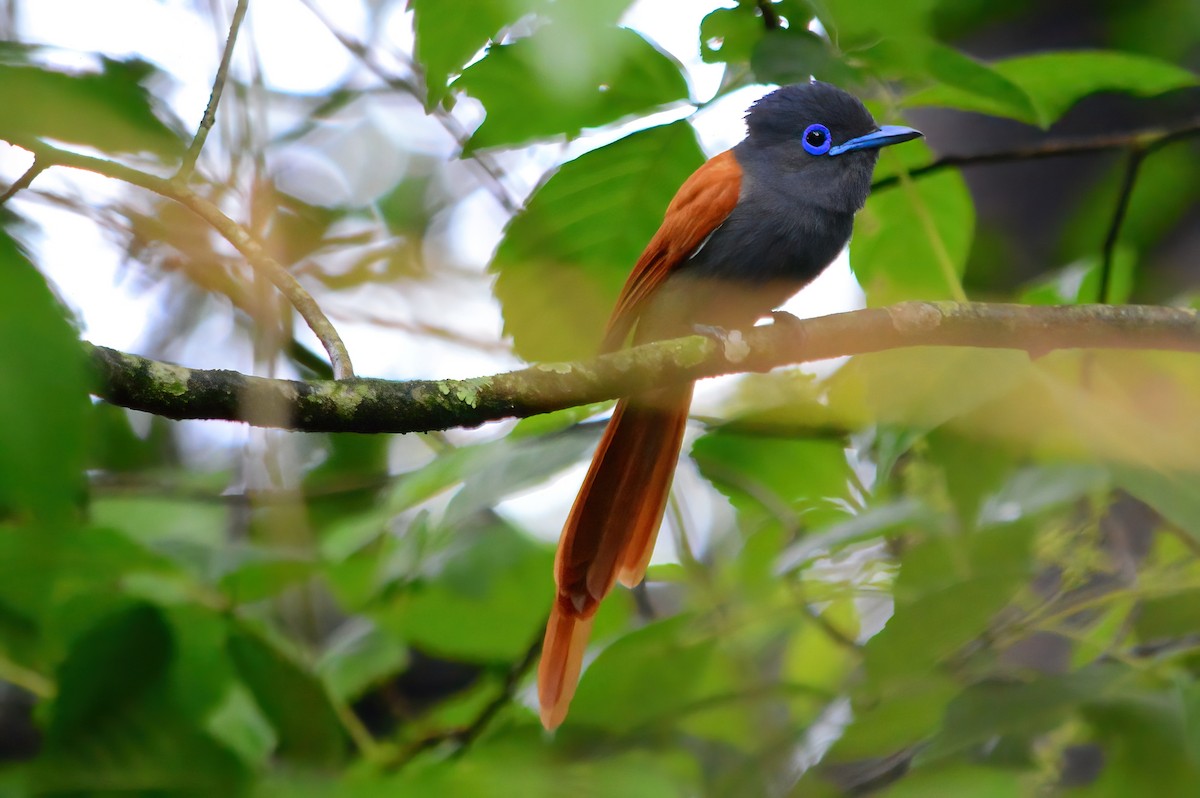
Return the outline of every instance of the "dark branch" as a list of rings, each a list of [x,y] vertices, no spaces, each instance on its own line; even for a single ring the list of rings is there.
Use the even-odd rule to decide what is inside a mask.
[[[949,168],[1078,155],[1133,148],[1143,151],[1143,156],[1177,140],[1200,135],[1200,117],[1170,128],[1144,130],[1080,139],[1050,140],[1024,147],[974,154],[944,156],[908,172],[910,177],[919,177]],[[893,175],[876,180],[871,187],[875,190],[889,188],[898,184],[899,176]]]
[[[1120,230],[1125,218],[1140,166],[1144,158],[1145,151],[1135,148],[1130,151],[1125,166],[1114,212],[1107,230],[1101,253],[1101,265],[1099,285],[1099,302],[1110,303],[1114,301],[1112,294],[1112,268],[1115,250],[1119,238]]]
[[[778,366],[912,346],[957,346],[1017,349],[1040,355],[1055,349],[1108,348],[1200,351],[1200,322],[1196,311],[1181,308],[1097,305],[1038,307],[1002,304],[909,302],[887,308],[861,310],[802,321],[777,313],[775,325],[757,327],[724,341],[697,336],[649,344],[581,363],[542,364],[513,372],[466,380],[420,380],[399,382],[371,379],[305,382],[259,378],[228,371],[191,370],[100,347],[89,347],[96,377],[95,394],[115,404],[175,419],[223,419],[263,426],[315,432],[401,433],[476,426],[492,420],[533,415],[608,399],[672,382],[746,371],[765,371]]]
[[[765,28],[768,30],[775,30],[781,28],[781,21],[778,12],[774,6],[773,0],[757,0],[757,6],[763,18]]]

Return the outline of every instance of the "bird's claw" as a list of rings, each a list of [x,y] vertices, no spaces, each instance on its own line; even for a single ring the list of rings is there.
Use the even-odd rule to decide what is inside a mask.
[[[696,333],[712,339],[721,346],[725,359],[732,363],[739,363],[747,358],[751,351],[740,330],[729,330],[723,327],[713,325],[697,324],[692,326]]]

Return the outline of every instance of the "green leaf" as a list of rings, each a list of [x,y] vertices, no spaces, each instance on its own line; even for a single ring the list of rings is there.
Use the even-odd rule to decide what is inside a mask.
[[[351,784],[360,788],[351,794],[357,798],[384,796],[399,798],[424,798],[428,796],[454,796],[556,798],[566,795],[594,796],[600,798],[680,798],[702,794],[700,771],[694,759],[679,751],[665,751],[648,747],[635,750],[619,748],[589,748],[586,755],[563,746],[546,746],[542,730],[531,725],[507,730],[472,745],[469,760],[445,758],[421,768],[408,768],[384,781],[367,781],[378,776],[358,777]],[[279,798],[291,798],[296,792],[278,792]]]
[[[712,639],[694,639],[688,632],[689,617],[677,617],[654,623],[623,637],[604,650],[584,673],[571,707],[570,724],[572,728],[594,726],[614,731],[630,731],[644,724],[669,720],[698,697],[698,691],[716,644]]]
[[[558,21],[565,26],[563,34],[566,41],[575,41],[588,35],[593,26],[615,24],[631,0],[597,0],[585,4],[556,2],[552,0],[460,0],[451,8],[439,0],[409,0],[414,15],[415,57],[423,67],[428,90],[427,107],[433,109],[447,94],[447,83],[492,40],[497,40],[517,22],[527,20],[520,28],[534,25],[531,15]]]
[[[808,81],[812,77],[838,84],[850,83],[858,80],[858,71],[849,66],[836,54],[827,40],[810,31],[796,28],[771,30],[762,35],[750,56],[750,64],[756,78],[762,82],[785,84]]]
[[[1088,707],[1085,716],[1105,754],[1105,766],[1090,789],[1082,795],[1114,797],[1136,794],[1157,795],[1188,795],[1200,781],[1200,764],[1196,758],[1195,733],[1197,698],[1194,681],[1178,681],[1165,684],[1132,684],[1116,695],[1103,696]]]
[[[957,798],[968,796],[972,798],[1025,798],[1029,793],[1026,787],[1028,780],[1019,773],[974,765],[956,764],[948,767],[933,769],[920,768],[906,775],[894,786],[879,794],[880,798]]]
[[[527,360],[568,360],[591,355],[599,343],[608,315],[625,278],[660,223],[667,205],[681,184],[704,160],[691,126],[682,121],[641,131],[564,164],[535,194],[524,211],[513,220],[493,260],[492,269],[497,275],[495,292],[502,305],[506,333],[512,336],[517,353]]]
[[[884,629],[865,645],[865,662],[871,689],[890,693],[897,685],[925,677],[942,660],[985,633],[993,616],[1008,603],[1017,587],[1029,579],[1032,527],[1012,525],[966,535],[954,535],[928,539],[906,551],[894,589],[895,610]]]
[[[86,422],[89,415],[88,385],[84,356],[75,333],[46,283],[13,240],[0,231],[0,343],[0,374],[9,375],[0,391],[0,519],[14,515],[20,518],[29,515],[48,524],[64,523],[75,514],[82,501]],[[12,107],[0,102],[5,119]],[[6,90],[0,76],[0,95]]]
[[[379,616],[379,623],[429,653],[470,661],[512,661],[520,658],[544,618],[553,595],[552,553],[545,547],[535,544],[511,528],[497,524],[457,552],[435,580],[415,586]]]
[[[881,538],[887,533],[910,526],[933,527],[939,522],[936,516],[928,507],[915,498],[907,498],[898,501],[874,505],[843,521],[829,525],[815,534],[808,535],[786,549],[779,555],[778,570],[783,573],[793,572],[807,565],[817,558],[826,556],[856,542],[872,538]]]
[[[701,56],[705,63],[747,62],[766,31],[763,21],[752,6],[740,3],[736,8],[719,8],[711,12],[702,20],[699,31]]]
[[[814,5],[818,17],[832,40],[836,42],[843,51],[853,50],[875,43],[881,38],[896,40],[906,45],[924,39],[930,24],[930,14],[937,4],[935,0],[900,0],[884,3],[861,2],[861,0],[823,0]]]
[[[972,58],[953,48],[935,43],[930,49],[927,63],[930,75],[945,85],[981,98],[1005,110],[1001,115],[1033,123],[1037,120],[1037,113],[1030,98],[1022,88],[995,69]]]
[[[408,650],[396,636],[372,624],[347,620],[323,653],[317,664],[318,671],[329,686],[334,696],[343,701],[349,701],[361,695],[366,689],[390,675],[400,673],[408,660]]]
[[[443,0],[411,0],[410,6],[414,14],[415,58],[423,67],[428,90],[427,107],[432,109],[445,95],[449,78],[458,73],[467,62],[484,48],[492,37],[527,14],[546,5],[544,0],[469,0],[450,10]]]
[[[183,151],[183,138],[160,120],[156,104],[140,83],[153,71],[144,61],[122,62],[104,58],[100,73],[68,73],[33,65],[0,63],[0,107],[5,109],[0,118],[0,138],[19,144],[37,139],[51,139],[90,146],[103,151],[122,153],[149,152],[167,158],[177,157]]]
[[[880,701],[871,698],[854,707],[854,719],[829,752],[827,762],[851,761],[869,757],[891,756],[904,747],[923,741],[936,731],[946,706],[958,691],[958,686],[939,672],[933,671],[898,687],[893,694]]]
[[[1086,258],[1044,275],[1022,291],[1020,301],[1025,304],[1040,305],[1057,305],[1102,302],[1102,289],[1101,285],[1102,263],[1099,255]],[[1132,292],[1136,262],[1136,253],[1128,247],[1118,246],[1113,253],[1110,280],[1111,286],[1108,301],[1115,304],[1127,303]]]
[[[955,298],[972,242],[975,218],[973,203],[963,178],[956,172],[948,171],[896,185],[873,193],[857,219],[850,245],[850,264],[866,293],[869,306],[881,306],[909,299],[929,300]],[[923,143],[911,142],[902,147],[886,150],[881,157],[879,176],[931,160],[931,155]]]
[[[1154,470],[1147,468],[1135,468],[1131,466],[1116,466],[1114,470],[1114,483],[1154,509],[1170,522],[1185,532],[1194,540],[1200,542],[1200,494],[1191,489],[1199,475],[1192,472]]]
[[[158,680],[164,678],[173,655],[171,633],[160,612],[146,605],[137,605],[119,612],[105,619],[77,640],[57,674],[59,689],[47,733],[50,746],[70,746],[75,739],[88,735],[95,726],[123,705],[133,703]]]
[[[1150,96],[1197,84],[1197,75],[1185,69],[1148,56],[1112,51],[1085,51],[1081,50],[1046,53],[1012,58],[996,62],[992,66],[997,74],[1021,89],[1032,103],[1034,115],[1026,120],[1047,128],[1083,97],[1102,91],[1114,91],[1143,96]],[[907,101],[907,105],[938,105],[989,114],[1024,119],[1013,112],[1019,109],[993,94],[966,91],[958,86],[942,85],[915,93]]]
[[[280,757],[309,765],[331,765],[341,760],[346,750],[339,719],[321,682],[288,654],[259,635],[243,628],[231,631],[227,644],[228,651],[238,673],[278,736],[279,746],[276,752]]]
[[[1177,230],[1184,216],[1200,203],[1200,162],[1186,145],[1161,148],[1141,161],[1119,232],[1117,256],[1132,259],[1139,252],[1152,252],[1172,230]],[[1126,157],[1114,160],[1101,179],[1086,188],[1065,224],[1059,251],[1064,260],[1081,260],[1094,263],[1109,232],[1127,166]]]
[[[589,31],[584,39],[574,38],[554,23],[539,29],[535,35],[509,44],[492,47],[485,58],[465,70],[454,86],[482,102],[488,115],[467,144],[467,150],[522,144],[539,139],[577,136],[583,129],[594,128],[687,99],[688,88],[679,64],[631,29],[604,26]]]
[[[51,708],[44,748],[33,770],[39,794],[117,792],[145,793],[235,794],[247,772],[234,755],[195,724],[171,688],[168,675],[179,655],[172,633],[161,612],[148,605],[126,605],[89,626],[75,640],[58,673],[58,693]]]
[[[851,471],[842,442],[837,441],[802,439],[740,434],[719,429],[698,439],[693,445],[692,454],[702,473],[728,497],[737,510],[743,529],[755,530],[766,524],[793,524],[818,529],[848,517]]]
[[[1129,674],[1127,667],[1110,664],[1102,664],[1085,668],[1074,673],[1038,678],[1028,682],[990,682],[971,686],[953,699],[947,707],[942,728],[925,754],[930,758],[939,758],[981,745],[1004,734],[1034,735],[1055,727],[1087,703],[1099,700]]]

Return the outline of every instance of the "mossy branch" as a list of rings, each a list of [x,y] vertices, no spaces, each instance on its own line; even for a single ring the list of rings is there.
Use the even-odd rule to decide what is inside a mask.
[[[118,405],[174,419],[223,419],[263,426],[315,432],[412,432],[476,426],[490,420],[529,416],[607,399],[673,382],[746,371],[765,371],[778,366],[913,346],[949,346],[1017,349],[1038,356],[1055,349],[1137,349],[1200,352],[1200,318],[1195,310],[1167,307],[1094,305],[1039,307],[1006,304],[906,302],[887,308],[861,310],[802,321],[786,314],[776,314],[775,323],[717,339],[698,335],[650,344],[579,363],[540,364],[516,371],[465,380],[392,381],[360,378],[336,381],[298,381],[258,378],[230,371],[188,369],[88,344],[96,376],[95,394]]]

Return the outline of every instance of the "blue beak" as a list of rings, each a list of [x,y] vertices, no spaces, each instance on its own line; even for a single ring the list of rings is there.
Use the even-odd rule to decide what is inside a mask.
[[[828,153],[831,157],[855,150],[878,148],[914,139],[923,136],[921,132],[908,127],[892,125],[884,125],[880,129],[862,136],[854,138],[830,148]]]

